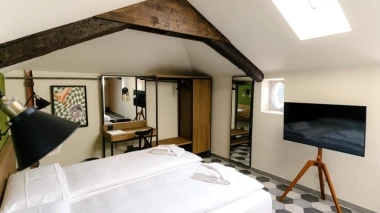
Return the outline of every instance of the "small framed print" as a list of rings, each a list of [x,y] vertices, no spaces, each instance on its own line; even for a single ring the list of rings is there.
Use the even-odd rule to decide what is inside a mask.
[[[87,104],[86,91],[86,86],[51,86],[52,111],[54,115],[65,119],[73,122],[80,123],[80,127],[84,127],[88,126]]]

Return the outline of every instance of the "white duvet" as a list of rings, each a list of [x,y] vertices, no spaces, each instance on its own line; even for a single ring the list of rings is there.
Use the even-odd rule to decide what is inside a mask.
[[[123,183],[136,180],[141,178],[145,178],[163,172],[183,166],[202,161],[202,158],[189,152],[185,152],[179,156],[157,155],[149,153],[152,149],[146,149],[139,151],[133,152],[126,154],[122,154],[97,160],[80,163],[64,167],[63,168],[67,181],[67,186],[69,193],[69,198],[71,199],[91,193],[93,194],[100,190],[116,186]]]
[[[262,189],[263,185],[254,179],[236,172],[236,181],[232,184],[228,185],[224,185],[204,182],[192,179],[191,177],[198,168],[200,164],[194,164],[146,179],[127,184],[74,203],[61,202],[46,204],[49,208],[45,206],[36,207],[18,212],[21,213],[48,213],[43,209],[54,209],[56,205],[61,205],[60,213],[70,212],[75,213],[137,213],[135,212],[144,213],[160,212],[171,213],[194,213],[207,212],[221,207]]]

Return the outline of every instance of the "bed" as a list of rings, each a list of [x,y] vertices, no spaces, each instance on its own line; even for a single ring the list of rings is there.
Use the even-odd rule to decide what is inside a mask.
[[[284,124],[284,139],[312,145],[318,147],[322,147],[334,150],[342,151],[348,153],[361,156],[364,156],[365,140],[365,123],[361,121],[337,118],[320,118],[316,120],[293,122]]]
[[[175,157],[149,154],[147,150],[118,155],[98,160],[85,162],[63,167],[58,164],[53,164],[34,169],[25,170],[12,175],[9,179],[0,212],[38,213],[47,212],[162,212],[212,212],[216,213],[229,212],[253,212],[268,213],[272,211],[271,196],[266,191],[262,190],[263,186],[255,180],[236,171],[236,179],[229,185],[214,184],[192,179],[191,175],[202,163],[200,157],[186,151],[183,155]],[[18,203],[12,205],[10,201]],[[14,151],[10,148],[7,152]]]

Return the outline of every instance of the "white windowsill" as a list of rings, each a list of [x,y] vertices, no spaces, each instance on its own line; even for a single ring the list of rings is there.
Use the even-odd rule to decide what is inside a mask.
[[[283,112],[278,111],[274,111],[266,110],[265,111],[261,111],[262,113],[266,113],[273,114],[283,115]]]

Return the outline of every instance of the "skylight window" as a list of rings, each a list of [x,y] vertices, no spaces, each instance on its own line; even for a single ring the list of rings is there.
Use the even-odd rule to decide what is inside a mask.
[[[304,40],[314,38],[352,31],[351,28],[339,4],[338,0],[272,0],[275,5],[296,34],[300,40]]]

